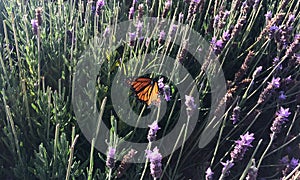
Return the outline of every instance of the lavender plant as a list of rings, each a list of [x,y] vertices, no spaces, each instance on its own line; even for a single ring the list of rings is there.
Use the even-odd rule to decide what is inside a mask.
[[[280,0],[272,1],[259,0],[231,1],[195,0],[123,1],[89,0],[79,1],[73,0],[39,1],[2,0],[0,4],[0,72],[0,179],[7,179],[210,179],[299,179],[299,136],[300,66],[299,3],[295,1]],[[145,78],[150,78],[149,88],[157,85],[157,97],[151,95],[153,90],[148,91],[151,100],[149,104],[142,101],[145,96],[138,93],[148,89],[135,87],[139,91],[126,91],[126,80],[119,77],[118,72],[122,72],[127,78],[151,69],[158,68],[157,73],[149,72]],[[223,73],[227,83],[226,94],[217,103],[219,108],[211,109],[212,95],[215,90],[208,78],[217,73]],[[214,122],[208,114],[212,112],[217,115],[223,106],[225,110],[217,121],[221,125],[213,139],[203,148],[197,147],[207,124]],[[186,115],[178,137],[172,146],[181,148],[173,149],[170,155],[163,154],[165,143],[155,144],[172,132],[182,114]],[[210,64],[199,64],[189,50],[196,44],[200,44],[195,50],[204,58],[215,56],[221,67],[207,70]],[[129,105],[117,110],[113,101],[113,83],[116,78],[122,86],[118,91]],[[132,124],[146,123],[143,128],[121,121],[125,118],[117,114],[130,108],[137,115]],[[95,85],[87,84],[78,87],[77,72],[83,73],[87,78],[96,73]],[[111,130],[106,134],[100,131],[92,132],[87,136],[81,130],[82,123],[88,129],[95,127],[106,126]],[[147,148],[139,152],[131,147],[122,148],[124,141],[148,144]],[[94,63],[100,65],[100,69],[94,70],[88,67],[88,62],[81,57],[86,53],[98,61]],[[199,39],[190,39],[191,29],[199,33],[211,46],[206,48],[202,47]],[[172,72],[168,78],[160,69],[169,61],[168,57],[172,57]],[[97,138],[108,135],[106,152],[100,152]],[[189,83],[182,91],[180,85],[186,83],[188,74],[192,77],[196,85],[193,89]],[[126,31],[126,38],[116,47],[114,43],[121,31]],[[118,23],[129,21],[134,25],[122,30],[116,28]],[[95,118],[89,112],[89,102],[101,114]],[[152,30],[146,17],[155,17],[159,19]],[[185,68],[187,73],[186,77],[175,76],[181,66]],[[84,98],[77,102],[76,92],[80,90],[84,93]],[[194,130],[188,128],[194,116],[197,120]],[[154,121],[148,123],[142,118],[149,114]],[[198,97],[190,96],[195,90],[199,93]],[[97,119],[96,124],[89,124],[92,119]],[[137,160],[145,160],[144,163],[133,163]],[[145,69],[139,64],[149,63]],[[151,55],[150,64],[145,55]],[[169,22],[172,26],[164,26],[165,22]],[[182,28],[184,23],[190,30]],[[78,69],[78,65],[88,68]],[[104,50],[103,45],[109,46]]]

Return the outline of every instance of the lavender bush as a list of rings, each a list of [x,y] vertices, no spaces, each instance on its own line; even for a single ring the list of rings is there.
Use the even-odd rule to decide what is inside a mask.
[[[2,0],[0,4],[0,133],[0,179],[7,179],[210,179],[300,179],[299,113],[300,97],[300,10],[298,1],[277,0],[273,1],[259,0],[232,1],[194,0],[132,0],[115,1],[97,0],[58,0],[54,1],[22,0]],[[148,124],[147,128],[137,128],[124,123],[115,111],[111,100],[112,82],[118,71],[125,71],[129,78],[134,71],[145,71],[135,65],[139,61],[144,61],[144,54],[152,54],[154,59],[169,56],[174,59],[174,72],[178,71],[177,64],[184,66],[195,81],[199,94],[199,99],[191,96],[192,91],[187,87],[185,94],[180,94],[177,85],[186,79],[173,79],[162,74],[147,74],[158,83],[159,97],[150,106],[160,108],[160,104],[166,103],[166,110],[162,119]],[[95,107],[100,111],[102,124],[110,128],[107,150],[106,154],[97,150],[96,138],[89,142],[79,128],[78,119],[74,112],[74,88],[76,67],[83,55],[90,48],[99,53],[92,56],[104,58],[96,79],[96,86],[81,87],[89,98],[89,89],[96,88]],[[189,34],[180,30],[180,23],[188,25],[210,43],[209,52],[216,55],[227,82],[227,91],[224,97],[219,100],[219,107],[225,107],[225,111],[219,121],[221,125],[212,141],[205,147],[201,149],[197,146],[204,128],[210,121],[208,116],[209,112],[219,113],[221,108],[211,109],[211,95],[214,90],[207,78],[207,72],[202,71],[207,64],[200,65],[188,50],[197,39],[182,41],[179,46],[173,42],[176,35]],[[163,149],[152,144],[163,138],[175,127],[181,112],[187,113],[186,126],[182,126],[182,137],[176,137],[181,147],[165,157],[161,153]],[[135,24],[127,34],[127,38],[118,48],[111,45],[118,33],[113,26],[124,21],[129,21]],[[135,92],[126,92],[132,109],[141,117],[155,111],[145,103],[137,100]],[[158,24],[152,32],[149,31],[145,17],[156,17],[161,22],[167,21],[173,25],[169,29],[165,29]],[[148,148],[138,152],[133,148],[118,149],[124,140],[139,143],[148,143]],[[112,51],[106,53],[92,41],[101,37]],[[186,128],[194,114],[198,114],[196,126],[193,130]],[[82,102],[82,116],[87,117],[91,114],[85,114],[85,102]],[[134,163],[134,158],[145,159],[145,163]],[[180,111],[180,104],[186,104],[184,111]],[[188,131],[192,133],[190,137],[185,138]],[[204,50],[200,47],[196,50],[200,53]],[[122,137],[122,141],[117,141],[117,136]],[[85,71],[87,77],[92,72]],[[94,134],[101,136],[101,131]],[[129,84],[124,81],[124,87]],[[159,57],[159,53],[165,56]]]

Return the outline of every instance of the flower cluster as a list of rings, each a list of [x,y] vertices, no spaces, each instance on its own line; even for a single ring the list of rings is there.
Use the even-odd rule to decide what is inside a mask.
[[[242,160],[246,151],[247,151],[249,147],[252,147],[251,142],[256,138],[252,137],[255,135],[252,133],[250,135],[248,131],[245,135],[241,135],[240,137],[241,139],[237,141],[233,151],[230,153],[232,161],[236,162],[237,161]]]
[[[196,108],[197,108],[196,104],[194,102],[194,97],[187,95],[185,95],[185,102],[187,114],[189,116],[191,116]]]
[[[286,166],[284,170],[282,172],[283,176],[287,176],[289,174],[297,167],[299,163],[299,159],[293,158],[288,162],[286,162]]]
[[[160,128],[155,120],[151,125],[149,125],[147,126],[151,129],[149,129],[147,138],[149,142],[155,141],[156,139],[156,134],[157,132]]]
[[[272,132],[271,136],[276,136],[274,135],[280,133],[282,126],[282,125],[288,121],[288,118],[291,113],[289,112],[289,108],[285,108],[281,107],[280,108],[276,113],[276,117],[273,122],[271,128],[270,128]]]
[[[135,155],[136,155],[137,151],[133,149],[131,149],[123,158],[117,170],[117,178],[119,178],[123,176],[126,171],[131,165],[130,161],[132,160]]]
[[[268,83],[268,85],[260,95],[257,103],[260,104],[264,102],[271,96],[275,89],[278,89],[280,86],[280,79],[279,77],[277,78],[273,78],[271,82]]]
[[[98,0],[96,3],[96,14],[99,15],[100,15],[100,11],[101,11],[105,4],[105,1],[103,0]]]
[[[231,118],[233,124],[236,124],[239,120],[240,112],[240,108],[241,107],[237,106],[233,109],[233,112]]]
[[[154,151],[148,150],[146,150],[146,152],[147,156],[145,156],[149,159],[150,163],[150,170],[151,174],[153,177],[154,178],[160,178],[160,177],[162,173],[162,163],[161,165],[162,156],[159,152],[159,150],[156,146],[153,150]]]
[[[112,169],[114,167],[115,163],[115,156],[116,148],[110,147],[109,146],[108,151],[106,163],[106,167],[107,166]]]

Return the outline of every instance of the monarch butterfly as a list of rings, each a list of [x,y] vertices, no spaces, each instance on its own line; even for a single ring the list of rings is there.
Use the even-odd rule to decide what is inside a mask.
[[[140,101],[145,102],[148,106],[153,103],[158,103],[160,102],[159,93],[159,89],[158,82],[154,80],[151,78],[144,77],[140,77],[132,81],[129,80],[128,82],[131,86],[136,96]]]

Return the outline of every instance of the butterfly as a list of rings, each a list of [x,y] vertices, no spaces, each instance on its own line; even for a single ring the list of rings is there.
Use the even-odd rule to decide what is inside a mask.
[[[151,78],[145,77],[139,77],[132,81],[133,80],[128,80],[128,82],[131,86],[131,87],[137,98],[138,99],[143,102],[147,104],[148,106],[152,104],[155,104],[160,102],[159,94],[160,92],[158,84],[158,82]]]

